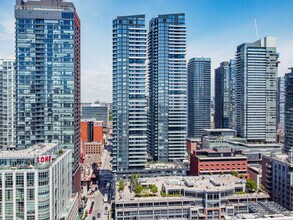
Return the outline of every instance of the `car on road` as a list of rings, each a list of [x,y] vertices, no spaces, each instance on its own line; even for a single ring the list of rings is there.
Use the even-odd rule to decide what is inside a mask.
[[[108,209],[108,206],[105,206],[105,211],[109,210]]]
[[[92,214],[93,209],[94,205],[94,201],[92,201],[91,204],[89,211],[89,214]]]
[[[97,218],[101,218],[101,213],[98,213],[97,216]]]
[[[94,216],[93,215],[92,220],[96,220],[96,217]]]
[[[109,212],[107,211],[106,210],[104,214],[106,215],[109,215]]]

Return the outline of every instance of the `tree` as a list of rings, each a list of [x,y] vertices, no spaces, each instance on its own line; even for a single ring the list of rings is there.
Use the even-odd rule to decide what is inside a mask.
[[[135,189],[138,184],[139,184],[138,181],[139,178],[139,174],[132,174],[131,177],[131,185],[132,189]]]
[[[155,184],[151,184],[149,187],[151,192],[154,194],[158,192],[158,188]]]
[[[59,156],[63,154],[65,152],[61,149],[59,149],[58,154]]]
[[[123,191],[125,187],[125,182],[122,178],[120,181],[119,179],[119,191]]]
[[[255,191],[257,189],[257,185],[253,180],[249,179],[248,181],[247,179],[246,186],[247,187],[249,191]]]
[[[143,186],[139,185],[136,186],[134,191],[136,195],[140,195],[144,188]]]
[[[234,170],[232,170],[230,174],[234,176],[238,177],[238,172]]]

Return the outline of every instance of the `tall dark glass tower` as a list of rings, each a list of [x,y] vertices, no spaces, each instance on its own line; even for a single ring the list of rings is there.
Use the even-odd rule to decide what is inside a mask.
[[[229,126],[230,128],[235,129],[236,125],[235,124],[235,88],[235,81],[236,67],[236,63],[234,59],[231,59],[229,63],[229,99],[230,103],[229,108],[230,106],[229,113]]]
[[[25,1],[21,0],[17,0],[15,8],[16,28],[16,145],[17,149],[26,148],[38,143],[57,143],[60,147],[65,148],[74,149],[74,162],[75,190],[80,190],[79,164],[80,154],[80,133],[79,129],[80,117],[80,21],[73,3],[60,0],[45,0],[35,1],[31,0]]]
[[[128,172],[137,172],[145,168],[147,153],[147,114],[146,109],[147,105],[146,96],[146,87],[145,83],[146,77],[146,41],[147,37],[145,25],[145,15],[134,15],[132,16],[122,16],[118,17],[113,20],[113,170],[116,174]]]
[[[211,125],[211,58],[198,57],[200,58],[193,58],[189,60],[188,65],[188,138],[195,139],[200,139],[203,133],[203,129],[208,129]]]
[[[284,142],[284,135],[285,117],[285,78],[283,77],[278,77],[277,82],[277,92],[276,103],[277,101],[276,108],[276,120],[277,138],[277,142],[282,143]]]
[[[290,68],[291,72],[286,74],[285,77],[285,145],[284,143],[285,148],[285,152],[288,153],[291,163],[293,160],[293,68]]]
[[[187,117],[187,84],[186,61],[186,37],[185,14],[172,14],[160,15],[151,20],[149,25],[148,46],[148,56],[149,60],[148,69],[149,108],[148,127],[148,150],[154,159],[160,161],[181,160],[185,158],[186,129]]]
[[[229,128],[230,120],[230,92],[229,88],[230,84],[229,66],[229,62],[226,61],[221,63],[219,68],[215,69],[215,119],[214,117],[215,128]]]

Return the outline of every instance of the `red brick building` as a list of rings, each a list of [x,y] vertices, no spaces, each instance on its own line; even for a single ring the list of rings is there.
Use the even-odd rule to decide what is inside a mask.
[[[104,143],[103,136],[103,122],[101,121],[83,120],[80,123],[80,133],[81,141],[82,143],[87,142],[97,142]]]
[[[187,138],[186,143],[186,148],[187,152],[189,155],[192,154],[193,151],[196,151],[197,145],[197,143],[198,141],[194,139]]]
[[[100,142],[86,142],[85,144],[84,142],[85,153],[86,155],[95,154],[102,155],[103,147],[102,143]]]
[[[234,150],[229,148],[221,148],[219,149],[216,148],[212,149],[208,149],[193,151],[190,158],[190,175],[199,176],[199,175],[220,174],[227,174],[232,172],[230,171],[237,171],[239,174],[239,176],[242,175],[246,178],[248,177],[247,170],[247,157],[242,155],[242,152],[238,150]]]

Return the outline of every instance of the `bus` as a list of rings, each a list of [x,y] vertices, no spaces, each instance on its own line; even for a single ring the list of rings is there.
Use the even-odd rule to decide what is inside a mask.
[[[108,201],[108,196],[107,192],[104,196],[104,200],[103,198],[104,203],[107,203]]]

